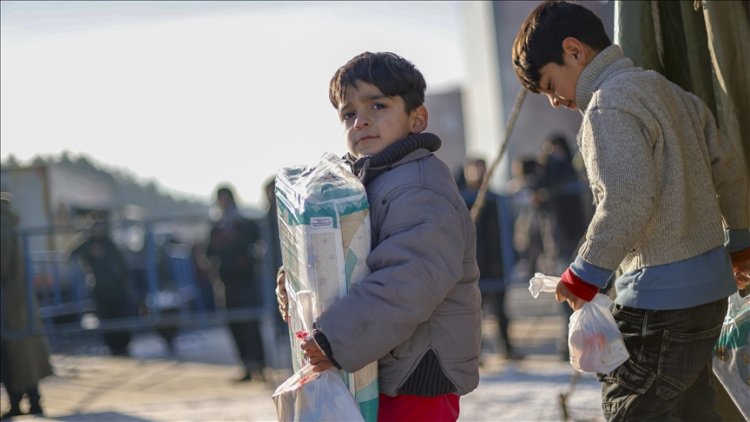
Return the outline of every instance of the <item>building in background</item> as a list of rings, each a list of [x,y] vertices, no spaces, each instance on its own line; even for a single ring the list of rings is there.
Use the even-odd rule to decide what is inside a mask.
[[[3,191],[10,192],[13,196],[13,201],[20,217],[19,229],[41,228],[71,224],[77,217],[93,212],[110,213],[115,204],[115,194],[112,185],[103,179],[90,177],[80,172],[55,164],[45,164],[25,167],[3,168],[0,177]],[[48,236],[31,236],[29,250],[52,250],[62,248],[70,239],[72,233],[54,233],[50,232]]]
[[[209,228],[208,213],[210,205],[174,198],[159,191],[152,185],[140,185],[103,170],[94,170],[64,162],[37,163],[29,166],[3,166],[0,172],[0,189],[11,193],[20,218],[19,230],[27,236],[28,248],[33,258],[39,254],[46,255],[53,251],[63,250],[78,232],[90,225],[92,216],[105,218],[114,223],[112,235],[116,242],[131,249],[143,247],[143,224],[148,222],[153,233],[157,234],[168,233],[185,242],[192,243],[206,237]]]
[[[432,93],[425,96],[425,104],[429,114],[427,132],[433,133],[440,137],[442,143],[441,148],[434,154],[448,165],[454,175],[462,171],[466,150],[464,119],[462,105],[462,93],[458,87],[441,93]]]

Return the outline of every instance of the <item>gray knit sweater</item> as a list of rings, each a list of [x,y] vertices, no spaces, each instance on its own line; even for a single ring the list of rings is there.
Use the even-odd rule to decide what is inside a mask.
[[[635,67],[630,59],[625,58],[619,45],[612,45],[596,55],[581,73],[576,85],[576,99],[583,118],[577,142],[584,160],[596,208],[579,254],[586,262],[613,271],[620,265],[625,272],[645,267],[681,261],[722,245],[724,239],[723,224],[730,229],[748,228],[748,185],[744,164],[739,153],[731,143],[721,139],[710,111],[698,97],[685,91],[656,72]]]

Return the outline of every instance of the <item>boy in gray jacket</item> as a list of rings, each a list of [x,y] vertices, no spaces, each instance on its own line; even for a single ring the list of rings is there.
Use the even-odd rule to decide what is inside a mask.
[[[450,171],[432,152],[440,148],[440,139],[433,134],[422,132],[427,128],[428,115],[424,102],[425,80],[413,64],[395,54],[366,52],[353,58],[337,71],[330,82],[330,99],[343,125],[349,152],[346,157],[355,173],[365,184],[370,208],[372,249],[366,261],[372,273],[356,284],[348,294],[325,310],[316,321],[312,339],[303,342],[302,348],[317,372],[334,366],[353,372],[373,361],[377,362],[380,389],[378,421],[456,421],[459,413],[459,396],[471,392],[478,384],[478,358],[480,349],[481,299],[478,283],[475,227]],[[279,290],[284,308],[283,276]]]
[[[698,97],[681,89],[656,72],[636,68],[608,38],[601,22],[591,11],[579,5],[565,2],[546,2],[537,7],[523,23],[515,41],[512,54],[515,71],[524,88],[547,95],[552,105],[581,110],[583,118],[577,139],[590,182],[596,209],[577,257],[563,275],[556,292],[558,301],[565,300],[576,310],[607,285],[618,266],[624,273],[613,282],[617,293],[613,312],[631,358],[609,374],[600,374],[604,415],[610,420],[718,420],[715,392],[709,383],[711,353],[719,335],[727,307],[726,298],[744,285],[737,276],[750,260],[750,233],[748,229],[748,186],[741,156],[731,143],[721,139],[710,111]]]

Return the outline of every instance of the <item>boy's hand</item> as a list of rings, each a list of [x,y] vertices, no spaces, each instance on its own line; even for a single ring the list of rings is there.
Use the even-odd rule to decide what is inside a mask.
[[[275,291],[279,308],[279,311],[283,320],[287,323],[289,319],[288,306],[288,299],[286,290],[285,285],[285,272],[283,267],[280,267],[276,277],[277,285]]]
[[[730,254],[731,258],[733,270],[733,274],[739,291],[750,287],[750,248]]]
[[[301,348],[303,351],[304,355],[309,361],[313,368],[313,372],[322,372],[332,367],[333,366],[317,343],[312,337],[309,337],[301,343]]]
[[[573,310],[578,310],[587,302],[593,299],[596,294],[599,290],[596,286],[587,283],[579,277],[569,267],[562,275],[560,281],[557,286],[555,294],[557,302],[567,301]]]
[[[560,282],[557,286],[555,294],[558,303],[562,303],[563,301],[567,301],[568,305],[575,311],[580,309],[586,301],[574,295],[568,288],[564,283]]]

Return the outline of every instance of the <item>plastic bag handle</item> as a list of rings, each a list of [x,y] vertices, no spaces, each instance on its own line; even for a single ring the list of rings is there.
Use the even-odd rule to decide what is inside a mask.
[[[531,294],[534,298],[537,298],[541,292],[554,293],[560,280],[560,277],[553,276],[549,276],[542,273],[535,273],[534,277],[531,278],[529,282],[529,290]]]

